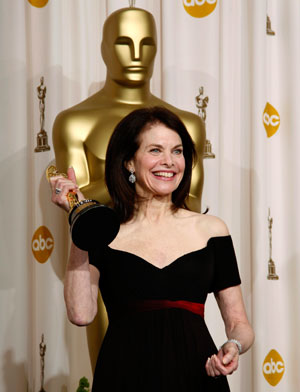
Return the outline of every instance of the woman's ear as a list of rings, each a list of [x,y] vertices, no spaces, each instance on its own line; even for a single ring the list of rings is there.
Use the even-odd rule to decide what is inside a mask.
[[[125,168],[130,172],[135,172],[134,165],[132,160],[129,161],[124,163]]]

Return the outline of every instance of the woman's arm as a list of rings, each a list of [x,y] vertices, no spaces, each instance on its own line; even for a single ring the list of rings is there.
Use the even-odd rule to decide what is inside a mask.
[[[89,325],[92,322],[97,312],[98,283],[100,274],[97,268],[89,264],[88,253],[78,248],[72,243],[64,281],[64,294],[68,317],[71,322],[79,326]],[[68,178],[61,176],[51,177],[49,181],[52,189],[52,202],[68,212],[70,208],[67,196],[68,192],[76,192],[79,200],[83,200],[84,196],[79,190],[76,181],[75,173],[73,168],[69,168],[67,172]]]
[[[240,286],[233,287],[229,287],[214,294],[221,312],[222,317],[224,321],[226,333],[228,340],[233,339],[238,341],[241,346],[241,352],[239,352],[239,348],[237,344],[233,342],[226,342],[219,350],[218,354],[209,358],[206,364],[206,368],[208,375],[215,377],[217,376],[230,374],[237,369],[238,365],[239,354],[246,352],[250,347],[254,340],[254,333],[248,321],[242,297]]]
[[[97,311],[98,284],[100,275],[98,269],[92,265],[89,264],[88,253],[79,249],[72,242],[69,259],[67,266],[64,283],[64,296],[69,320],[74,324],[80,326],[84,326],[90,324],[94,319]]]

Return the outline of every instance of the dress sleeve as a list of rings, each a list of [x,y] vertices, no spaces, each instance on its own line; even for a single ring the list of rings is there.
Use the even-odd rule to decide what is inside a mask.
[[[235,253],[231,236],[227,235],[229,236],[217,237],[212,238],[212,243],[214,258],[214,277],[212,283],[211,292],[216,292],[224,289],[230,287],[239,285],[241,282]]]

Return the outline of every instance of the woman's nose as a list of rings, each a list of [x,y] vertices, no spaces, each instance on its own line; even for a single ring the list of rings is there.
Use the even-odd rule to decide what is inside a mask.
[[[174,165],[173,158],[172,154],[169,152],[164,152],[163,158],[163,162],[162,163],[168,167],[170,167]]]

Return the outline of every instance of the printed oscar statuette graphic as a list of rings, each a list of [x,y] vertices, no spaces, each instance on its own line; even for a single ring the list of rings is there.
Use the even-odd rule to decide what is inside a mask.
[[[41,387],[39,391],[40,392],[46,392],[44,389],[44,375],[45,363],[45,359],[46,345],[44,342],[44,334],[42,334],[41,339],[41,341],[39,345],[40,351],[40,356],[41,374]]]
[[[274,36],[275,34],[275,33],[272,29],[271,24],[271,20],[269,16],[267,14],[266,25],[266,31],[267,35],[269,35]]]
[[[273,218],[271,218],[270,213],[270,209],[269,207],[268,219],[269,239],[269,255],[268,268],[268,272],[267,279],[270,280],[278,280],[279,278],[280,277],[276,274],[276,270],[274,261],[272,259],[272,232]]]
[[[44,84],[44,77],[41,77],[40,81],[40,85],[37,88],[38,97],[39,101],[40,117],[40,131],[37,135],[37,146],[36,146],[34,151],[37,152],[41,152],[48,151],[50,150],[50,146],[48,144],[48,136],[45,130],[44,131],[45,115],[45,102],[46,92],[47,90],[45,85]]]
[[[76,192],[69,192],[67,196],[70,207],[68,220],[70,225],[70,229],[72,240],[77,247],[83,250],[89,250],[99,246],[99,245],[108,245],[116,236],[120,227],[120,222],[114,210],[102,204],[95,200],[87,199],[79,201]],[[59,173],[54,165],[52,165],[47,168],[46,173],[47,180],[49,181],[50,177],[59,176],[67,177],[65,173]]]
[[[196,102],[196,106],[198,110],[198,116],[203,120],[204,124],[206,120],[206,109],[208,105],[209,98],[208,96],[204,97],[204,88],[202,85],[199,89],[199,93],[195,98]],[[203,159],[207,158],[214,159],[215,155],[212,151],[212,146],[211,142],[207,139],[206,139],[204,148],[204,152]]]

